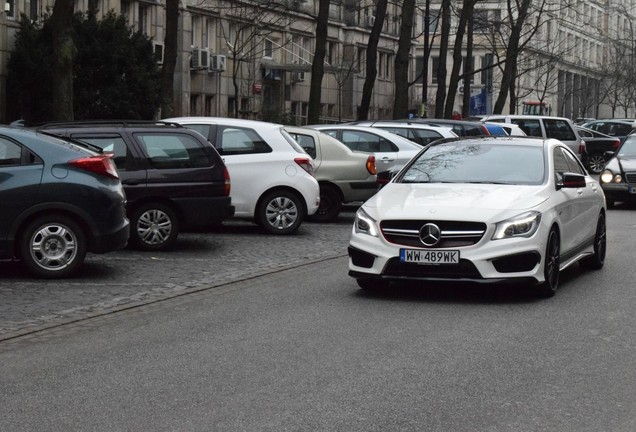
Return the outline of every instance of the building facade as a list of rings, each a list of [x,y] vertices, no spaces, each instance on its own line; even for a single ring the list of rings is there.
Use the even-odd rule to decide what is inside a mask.
[[[238,117],[305,124],[308,110],[309,86],[314,49],[318,0],[231,1],[227,0],[183,0],[180,5],[177,65],[175,75],[175,114]],[[634,116],[634,102],[625,94],[621,103],[608,99],[610,71],[620,70],[626,52],[633,53],[633,28],[636,0],[551,0],[532,2],[527,28],[522,36],[523,46],[518,59],[515,107],[507,105],[503,112],[522,112],[538,105],[551,114],[573,118],[584,117]],[[375,20],[374,1],[332,0],[322,92],[321,122],[336,122],[354,119],[362,97],[368,39]],[[502,1],[483,0],[477,3],[473,21],[473,73],[470,78],[471,114],[491,113],[501,79],[501,68],[486,69],[487,65],[496,63],[505,51],[506,23],[516,16],[508,17]],[[439,0],[431,0],[429,35],[424,32],[424,0],[417,0],[410,70],[409,109],[418,111],[425,98],[429,113],[433,111],[438,66],[444,60],[450,72],[452,55],[441,59],[439,49]],[[368,118],[391,119],[394,100],[394,62],[398,47],[401,7],[390,3],[378,48],[377,75]],[[162,63],[165,34],[165,4],[160,0],[92,0],[102,13],[111,10],[126,15],[132,28],[144,32],[153,40],[158,63]],[[14,120],[6,117],[6,68],[18,27],[18,17],[22,14],[36,21],[52,8],[53,0],[9,0],[0,18],[0,119],[5,123]],[[430,49],[425,93],[422,76],[425,36],[429,39]],[[462,85],[454,103],[458,111],[463,108]],[[451,47],[459,11],[454,9],[451,37]],[[79,0],[76,6],[79,11],[88,9],[88,0]]]

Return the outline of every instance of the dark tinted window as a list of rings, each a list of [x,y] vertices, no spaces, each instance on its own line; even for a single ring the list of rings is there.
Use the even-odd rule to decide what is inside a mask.
[[[573,130],[570,125],[566,120],[554,119],[544,119],[544,126],[546,130],[546,134],[547,138],[552,138],[565,141],[575,141],[577,138]]]
[[[389,132],[402,136],[419,144],[424,146],[442,137],[438,132],[430,130],[424,129],[407,128],[393,127],[386,127],[384,126],[380,128]]]
[[[305,135],[294,133],[289,133],[296,141],[312,158],[316,158],[317,155],[316,150],[316,146],[315,141],[313,137],[309,135]]]
[[[362,131],[358,131],[344,130],[342,133],[342,137],[341,141],[351,149],[355,151],[370,152],[397,152],[399,149],[392,143],[386,139],[378,135]]]
[[[73,139],[91,144],[101,148],[104,153],[113,153],[115,163],[118,169],[125,170],[129,165],[129,151],[123,139],[120,135],[115,135],[86,137],[82,137],[81,135],[72,135]]]
[[[136,133],[135,137],[153,167],[161,169],[176,168],[185,168],[204,167],[212,165],[210,159],[201,142],[189,135],[179,135],[164,133]]]
[[[529,136],[542,137],[543,135],[540,122],[538,119],[511,119],[511,122],[516,124]]]

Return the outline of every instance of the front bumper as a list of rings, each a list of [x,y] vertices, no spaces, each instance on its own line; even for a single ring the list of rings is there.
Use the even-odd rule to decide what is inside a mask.
[[[616,201],[636,201],[636,185],[631,185],[627,183],[603,183],[601,187],[605,195],[606,199]]]

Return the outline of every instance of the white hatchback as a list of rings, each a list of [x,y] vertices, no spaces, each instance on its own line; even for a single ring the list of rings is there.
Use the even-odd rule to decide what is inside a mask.
[[[177,123],[199,132],[213,144],[223,159],[232,179],[231,192],[232,203],[235,208],[235,217],[252,219],[271,234],[288,234],[296,231],[306,216],[313,215],[318,209],[320,198],[319,185],[313,174],[314,166],[312,159],[284,129],[283,125],[257,121],[227,118],[207,117],[183,117],[166,119],[164,121]]]
[[[469,281],[478,282],[515,281],[537,284],[539,295],[552,296],[559,285],[559,271],[577,262],[587,268],[600,269],[604,264],[606,245],[605,215],[606,209],[603,192],[597,181],[589,175],[574,153],[559,140],[521,137],[485,137],[431,144],[408,164],[396,177],[358,210],[349,246],[350,274],[363,289],[386,287],[390,282],[411,281]]]

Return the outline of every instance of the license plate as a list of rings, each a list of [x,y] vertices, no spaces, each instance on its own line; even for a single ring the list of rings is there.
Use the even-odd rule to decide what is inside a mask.
[[[428,264],[458,264],[460,259],[460,251],[458,250],[429,251],[425,250],[400,249],[400,258],[401,262],[409,263]]]
[[[631,185],[630,184],[628,191],[628,192],[632,194],[636,194],[636,187],[635,187]]]

